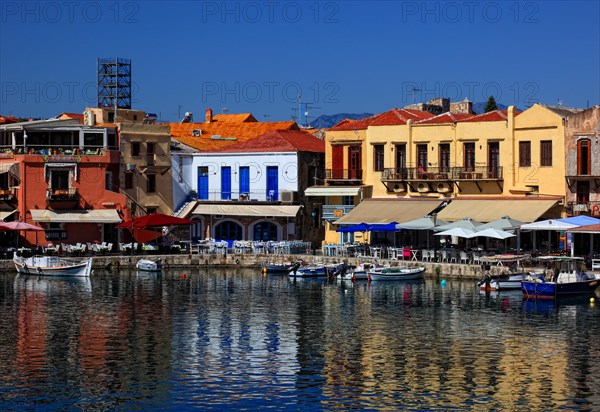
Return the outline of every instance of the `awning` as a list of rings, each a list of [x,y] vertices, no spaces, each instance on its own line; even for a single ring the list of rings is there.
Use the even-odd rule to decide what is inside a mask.
[[[54,223],[119,223],[123,220],[119,216],[117,210],[113,209],[97,210],[67,210],[63,211],[57,210],[43,210],[45,209],[35,210],[31,209],[30,211],[33,222]]]
[[[332,186],[315,186],[307,188],[304,192],[304,196],[354,196],[358,195],[362,187],[360,186],[342,186],[338,187]]]
[[[13,162],[1,162],[0,165],[0,174],[7,173],[13,175],[16,179],[20,180],[20,170],[19,163]]]
[[[526,198],[518,199],[455,199],[447,206],[436,215],[439,219],[447,221],[456,221],[468,217],[476,221],[483,222],[490,222],[501,218],[505,216],[524,222],[533,222],[545,213],[558,202],[554,199],[530,199]]]
[[[8,217],[15,213],[18,210],[1,210],[0,213],[0,220],[4,220]]]
[[[334,222],[334,224],[357,224],[363,222],[368,224],[397,222],[401,223],[416,219],[431,212],[442,204],[441,200],[400,199],[366,199],[353,209],[346,215]]]
[[[199,204],[192,213],[194,215],[212,215],[235,216],[259,216],[264,217],[268,216],[277,217],[295,217],[300,209],[300,206],[292,205],[242,205],[204,204]]]

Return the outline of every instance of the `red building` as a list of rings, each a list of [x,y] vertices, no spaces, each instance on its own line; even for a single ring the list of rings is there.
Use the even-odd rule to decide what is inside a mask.
[[[102,241],[116,243],[118,239],[116,224],[130,217],[126,196],[118,193],[120,155],[118,134],[116,125],[106,125],[98,127],[81,124],[79,119],[51,119],[29,122],[0,125],[0,218],[7,220],[18,220],[42,226],[46,231],[38,235],[34,232],[21,233],[30,245],[45,245],[49,243],[70,243]]]

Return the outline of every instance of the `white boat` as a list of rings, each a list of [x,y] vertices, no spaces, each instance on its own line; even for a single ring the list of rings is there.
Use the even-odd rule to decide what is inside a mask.
[[[303,266],[297,267],[293,269],[289,272],[289,277],[301,277],[305,278],[310,277],[323,277],[334,276],[346,269],[346,265],[334,265],[316,264],[318,265]]]
[[[373,281],[384,280],[411,280],[418,279],[422,278],[426,267],[413,267],[409,268],[403,267],[388,267],[383,267],[371,269],[368,272],[368,279]]]
[[[155,261],[147,259],[141,259],[136,263],[136,267],[138,270],[150,272],[158,272],[162,270],[161,258]]]
[[[381,266],[374,264],[367,263],[363,263],[355,267],[350,267],[344,272],[340,274],[337,278],[339,281],[346,280],[368,280],[368,271]]]
[[[508,290],[521,290],[521,282],[526,279],[543,275],[543,272],[524,272],[520,273],[512,273],[500,275],[492,275],[486,274],[478,284],[481,290],[491,291]]]
[[[32,275],[55,276],[89,277],[92,272],[92,258],[81,260],[76,260],[63,258],[56,256],[34,256],[26,258],[21,257],[14,254],[13,261],[18,273]]]

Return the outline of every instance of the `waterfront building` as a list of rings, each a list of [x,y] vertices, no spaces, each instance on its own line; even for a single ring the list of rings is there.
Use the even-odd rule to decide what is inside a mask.
[[[41,225],[46,231],[41,234],[26,231],[23,235],[31,245],[45,245],[50,242],[59,243],[93,242],[99,240],[113,243],[118,241],[118,232],[115,225],[130,216],[125,196],[113,190],[118,184],[120,157],[117,126],[113,125],[100,126],[81,124],[79,119],[62,120],[50,119],[0,125],[0,169],[1,217],[5,220],[18,220]]]
[[[595,217],[600,217],[600,146],[599,142],[600,134],[600,106],[597,105],[589,109],[568,115],[566,125],[566,210],[567,216],[582,215],[591,215]]]
[[[363,196],[357,196],[350,208],[333,198],[327,207],[333,206],[333,213],[327,226],[326,241],[337,242],[344,239],[335,230],[342,224],[403,222],[435,211],[441,220],[452,221],[467,217],[486,222],[508,215],[518,220],[531,221],[541,218],[559,217],[564,214],[565,189],[562,183],[565,175],[565,126],[567,117],[578,110],[536,104],[522,113],[512,107],[478,115],[471,113],[468,102],[458,106],[444,102],[443,98],[441,106],[453,109],[436,114],[408,109],[397,109],[360,121],[344,121],[327,132],[326,164],[333,164],[341,140],[346,140],[359,152],[359,147],[366,152],[360,158],[363,163],[352,163],[351,155],[347,156],[350,169],[359,165],[360,175],[346,176],[336,182],[326,175],[325,190],[333,191],[352,187]],[[413,119],[406,116],[401,120],[399,113],[413,113]],[[415,199],[429,202],[415,206]],[[367,202],[356,203],[371,197]]]
[[[277,130],[227,147],[199,152],[173,152],[174,184],[177,202],[183,202],[176,215],[186,217],[199,221],[192,228],[192,241],[209,238],[232,241],[237,240],[257,240],[268,241],[291,240],[313,240],[317,245],[323,237],[323,230],[320,221],[321,204],[318,199],[306,199],[304,192],[307,187],[313,184],[315,177],[324,167],[324,142],[304,130]]]

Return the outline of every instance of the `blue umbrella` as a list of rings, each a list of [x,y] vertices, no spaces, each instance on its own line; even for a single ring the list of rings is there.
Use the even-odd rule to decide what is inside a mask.
[[[368,230],[373,231],[397,231],[401,230],[397,228],[398,223],[396,222],[390,222],[392,223],[382,224],[372,224]]]
[[[353,225],[340,228],[336,230],[336,232],[347,233],[358,232],[362,232],[369,231],[371,226],[365,223],[361,223],[359,224]]]

